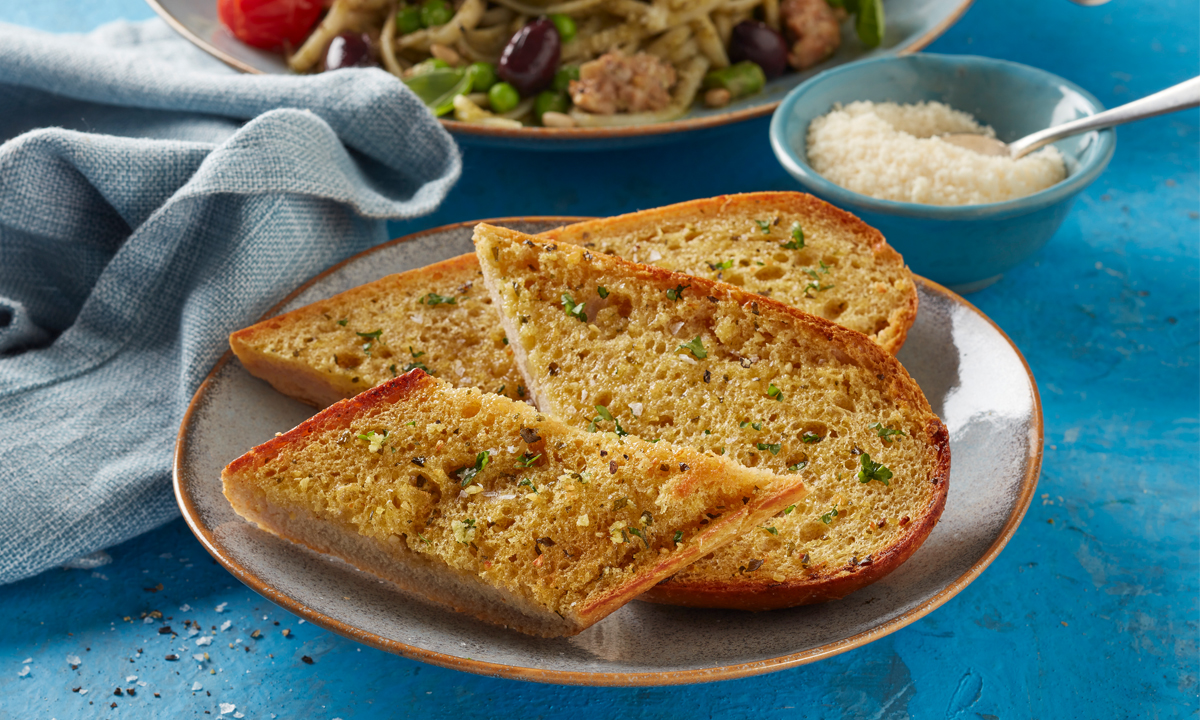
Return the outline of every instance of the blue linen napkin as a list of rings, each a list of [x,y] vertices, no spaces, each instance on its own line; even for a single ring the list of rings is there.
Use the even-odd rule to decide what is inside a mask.
[[[195,389],[225,349],[227,334],[252,322],[301,282],[339,260],[387,239],[385,220],[431,213],[460,175],[461,159],[452,140],[404,85],[379,69],[347,70],[309,77],[242,76],[209,59],[158,20],[140,24],[115,23],[88,35],[51,35],[0,23],[0,189],[0,583],[12,582],[147,531],[178,515],[169,477],[173,446],[182,415]]]

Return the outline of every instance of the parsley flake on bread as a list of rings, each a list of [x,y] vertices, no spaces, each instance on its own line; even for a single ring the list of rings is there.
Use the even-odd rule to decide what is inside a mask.
[[[538,408],[578,427],[687,445],[756,469],[801,474],[810,492],[807,498],[740,536],[735,543],[682,570],[647,594],[646,599],[696,606],[765,609],[836,599],[886,575],[914,552],[936,524],[946,501],[950,461],[947,431],[916,384],[896,359],[864,335],[734,286],[611,257],[578,245],[550,242],[481,223],[474,237],[485,283],[501,316],[518,366]]]

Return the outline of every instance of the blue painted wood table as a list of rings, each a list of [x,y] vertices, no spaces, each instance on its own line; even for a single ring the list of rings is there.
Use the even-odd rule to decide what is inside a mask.
[[[1200,566],[1200,507],[1197,423],[1200,412],[1200,207],[1198,114],[1192,111],[1122,128],[1110,167],[1082,197],[1055,238],[1031,261],[970,299],[1004,329],[1024,353],[1043,392],[1047,451],[1036,499],[1015,537],[993,565],[961,594],[925,618],[877,642],[817,663],[760,677],[695,686],[633,689],[548,686],[474,676],[391,656],[303,623],[245,588],[212,561],[180,520],[110,550],[113,563],[93,570],[57,569],[0,590],[0,718],[171,717],[329,718],[510,716],[524,718],[572,717],[585,707],[592,717],[1049,718],[1183,717],[1197,713]],[[707,139],[605,154],[533,153],[466,148],[464,178],[437,214],[392,227],[394,236],[458,220],[528,214],[604,215],[722,193],[796,187],[772,158],[762,120]],[[1008,58],[1074,79],[1111,107],[1199,74],[1200,5],[1193,0],[1127,1],[1086,9],[1061,0],[980,0],[930,51]],[[152,17],[142,0],[8,2],[0,3],[0,20],[58,31],[84,31],[111,19]],[[150,610],[228,630],[209,649],[210,663],[165,663],[165,643],[141,617]],[[257,629],[265,634],[249,652],[233,641]]]

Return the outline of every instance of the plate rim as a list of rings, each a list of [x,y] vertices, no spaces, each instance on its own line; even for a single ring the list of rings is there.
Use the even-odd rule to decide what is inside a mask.
[[[675,133],[683,133],[725,126],[771,114],[782,103],[782,99],[721,114],[624,127],[580,128],[554,128],[536,127],[506,128],[458,122],[453,120],[438,119],[442,126],[452,134],[466,138],[519,142],[532,140],[536,142],[593,141],[650,137]],[[156,0],[146,0],[147,4],[173,29],[209,55],[241,72],[252,74],[264,74],[261,70],[241,61],[218,48],[196,34]],[[919,52],[943,34],[965,14],[975,0],[956,0],[959,4],[944,18],[924,33],[902,47],[893,50],[888,55],[901,56]],[[817,71],[813,77],[835,68],[839,65]]]
[[[972,583],[998,556],[1016,532],[1035,495],[1044,454],[1044,423],[1040,393],[1028,362],[1009,336],[989,317],[970,302],[936,282],[914,274],[915,282],[978,315],[998,333],[1019,359],[1031,385],[1037,448],[1021,481],[1014,507],[995,540],[963,574],[926,600],[894,618],[856,635],[799,652],[751,662],[708,668],[654,672],[584,672],[523,667],[458,657],[381,637],[324,614],[270,586],[222,552],[210,528],[204,525],[186,489],[182,461],[188,447],[191,421],[219,372],[235,358],[230,350],[225,351],[196,390],[182,418],[172,459],[172,486],[179,509],[190,530],[214,559],[246,586],[272,602],[322,628],[377,649],[436,666],[487,676],[544,683],[600,687],[635,687],[676,685],[745,678],[800,666],[848,652],[900,630],[942,606]],[[271,318],[296,297],[345,266],[384,249],[424,237],[486,222],[493,224],[525,222],[557,222],[567,224],[592,218],[571,216],[517,216],[450,223],[400,237],[351,256],[310,278],[265,312],[259,320]]]

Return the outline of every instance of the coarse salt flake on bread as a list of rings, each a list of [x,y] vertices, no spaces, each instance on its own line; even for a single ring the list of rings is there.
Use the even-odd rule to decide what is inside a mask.
[[[766,609],[836,599],[887,574],[914,552],[936,524],[946,501],[950,461],[947,431],[901,363],[863,335],[731,285],[637,264],[565,243],[549,243],[505,229],[480,224],[474,239],[486,284],[502,317],[518,364],[538,408],[579,427],[618,432],[687,445],[759,470],[802,474],[810,491],[806,499],[680,572],[648,593],[646,599],[697,606]]]
[[[592,625],[659,581],[752,529],[806,493],[801,478],[748,469],[690,448],[609,433],[590,433],[567,425],[520,402],[474,389],[455,388],[416,369],[334,406],[230,463],[223,473],[224,493],[240,516],[281,537],[339,557],[406,590],[478,618],[539,636],[573,635]]]

